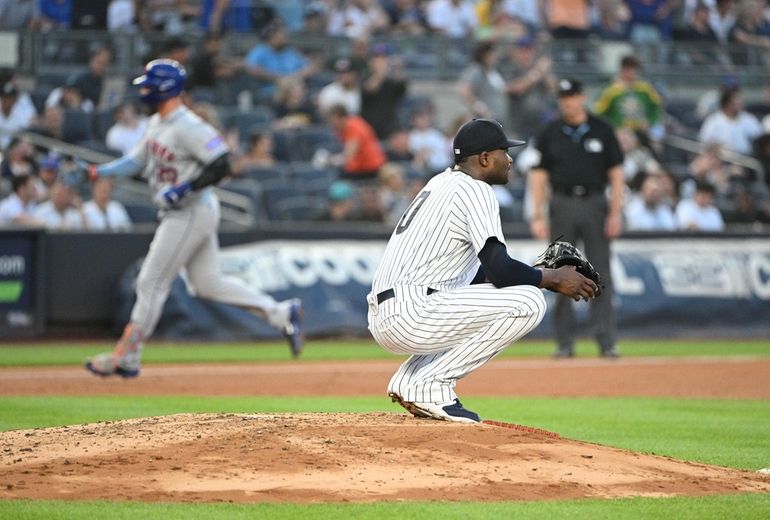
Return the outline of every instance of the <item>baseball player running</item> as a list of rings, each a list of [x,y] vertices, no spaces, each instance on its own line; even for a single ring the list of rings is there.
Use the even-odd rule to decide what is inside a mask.
[[[121,158],[105,164],[88,166],[89,177],[132,175],[141,172],[147,177],[162,218],[136,281],[137,300],[132,310],[130,321],[112,352],[97,355],[86,362],[86,368],[97,375],[131,377],[138,375],[143,342],[152,335],[159,319],[172,282],[182,268],[186,268],[189,281],[197,296],[245,308],[264,318],[288,337],[293,356],[298,356],[302,350],[301,303],[296,299],[277,302],[269,295],[256,292],[239,283],[220,274],[217,263],[218,243],[219,203],[211,187],[230,173],[228,149],[222,136],[211,126],[192,113],[182,102],[180,96],[185,86],[186,70],[175,60],[159,59],[148,63],[143,74],[132,82],[139,87],[140,99],[154,110],[143,139],[132,152]]]
[[[392,353],[411,355],[390,380],[388,391],[390,397],[416,416],[442,420],[471,423],[480,422],[480,417],[462,405],[455,392],[456,382],[490,360],[507,346],[533,330],[545,316],[546,304],[540,287],[560,292],[576,300],[593,298],[597,290],[596,284],[569,266],[553,269],[531,267],[508,256],[500,222],[499,207],[491,185],[507,183],[511,160],[508,149],[525,143],[508,139],[500,123],[490,119],[474,119],[461,127],[454,139],[455,166],[432,178],[404,213],[389,241],[367,297],[369,329],[377,342]]]

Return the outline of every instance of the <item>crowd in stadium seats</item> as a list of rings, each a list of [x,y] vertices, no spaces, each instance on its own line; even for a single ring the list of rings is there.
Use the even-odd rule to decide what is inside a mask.
[[[195,112],[221,130],[233,150],[233,178],[221,187],[249,197],[258,220],[319,220],[394,223],[427,178],[452,164],[451,137],[469,117],[495,117],[517,138],[530,139],[555,113],[559,63],[590,64],[586,46],[552,47],[551,41],[627,41],[645,48],[669,41],[694,43],[670,52],[665,61],[719,72],[724,80],[701,98],[671,98],[658,82],[645,80],[644,52],[620,57],[615,77],[596,91],[590,109],[614,124],[625,155],[624,171],[627,182],[626,228],[630,230],[720,230],[733,223],[770,223],[770,74],[763,99],[745,105],[739,71],[756,48],[767,70],[770,45],[770,6],[759,0],[253,0],[108,1],[48,0],[0,1],[0,30],[67,31],[90,29],[118,34],[163,34],[162,46],[136,53],[140,60],[158,57],[174,58],[189,69],[187,102]],[[110,198],[111,185],[93,186],[93,195],[67,173],[74,166],[66,155],[36,147],[18,133],[24,131],[118,156],[139,142],[147,121],[125,76],[117,79],[111,69],[116,47],[93,44],[76,75],[35,75],[32,90],[24,91],[17,70],[0,73],[0,144],[2,148],[0,224],[44,224],[57,229],[128,230],[126,214],[137,222],[153,220],[153,210],[129,197],[120,211]],[[437,101],[415,93],[399,37],[447,37],[447,61],[455,68],[451,91],[464,112],[448,125],[438,125]],[[510,185],[497,190],[503,221],[514,222],[525,219],[527,173],[532,149],[518,155]],[[668,134],[684,135],[709,145],[692,156],[666,145]],[[320,52],[302,47],[304,35],[344,38],[350,43]],[[237,55],[224,43],[240,34],[259,35],[259,43]],[[435,63],[429,52],[408,58],[423,69]],[[731,159],[731,154],[753,159],[754,163]]]

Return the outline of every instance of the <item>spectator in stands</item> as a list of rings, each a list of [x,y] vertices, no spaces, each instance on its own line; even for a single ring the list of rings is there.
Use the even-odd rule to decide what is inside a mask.
[[[559,39],[584,39],[588,37],[590,32],[590,6],[588,0],[544,0],[545,7],[544,9],[546,26],[553,37]]]
[[[46,99],[45,103],[45,107],[58,106],[66,110],[81,110],[87,113],[92,113],[94,109],[94,103],[89,99],[85,98],[78,84],[76,76],[69,76],[66,81],[65,84],[52,90]]]
[[[332,164],[342,167],[342,177],[349,180],[363,180],[376,178],[380,167],[386,162],[386,158],[375,133],[371,126],[362,117],[349,113],[343,105],[336,105],[330,108],[326,116],[329,124],[336,133],[343,146],[342,154],[331,156]]]
[[[128,213],[123,205],[118,201],[112,199],[112,181],[107,178],[100,178],[92,184],[92,200],[85,202],[82,207],[82,214],[85,221],[85,227],[90,230],[95,231],[127,231],[131,229],[132,224]]]
[[[207,33],[204,37],[199,50],[192,61],[188,83],[188,89],[193,92],[197,87],[214,88],[222,81],[231,78],[242,70],[242,62],[227,57],[222,54],[222,36],[216,33]]]
[[[34,158],[35,149],[28,139],[16,136],[12,139],[3,153],[2,160],[0,164],[0,173],[3,178],[10,178],[21,175],[26,175],[33,176],[36,172],[36,164]]]
[[[0,88],[0,148],[5,148],[9,143],[14,134],[29,127],[33,122],[37,114],[31,103],[24,103],[15,85],[12,81],[7,81]]]
[[[111,0],[108,6],[107,17],[107,27],[110,32],[119,33],[131,33],[136,32],[137,28],[136,21],[136,2],[133,0]]]
[[[141,141],[147,126],[147,118],[139,114],[135,105],[129,101],[125,101],[114,109],[115,119],[115,124],[108,129],[105,140],[107,147],[116,150],[120,151],[123,156],[128,153]]]
[[[394,162],[411,163],[417,168],[423,170],[425,167],[424,161],[417,161],[415,156],[410,149],[409,144],[409,131],[407,128],[397,127],[389,134],[385,142],[385,153],[389,162]]]
[[[372,47],[369,62],[368,72],[363,81],[361,91],[361,115],[374,129],[379,139],[384,141],[395,127],[397,122],[395,114],[407,94],[408,82],[403,70],[403,62],[400,57],[391,55],[389,47],[383,44],[377,44]]]
[[[16,31],[23,30],[34,30],[40,27],[41,21],[41,15],[38,0],[0,0],[0,30]]]
[[[689,199],[683,199],[677,204],[676,213],[677,225],[679,229],[694,231],[722,231],[724,228],[724,222],[721,213],[714,204],[714,198],[715,190],[714,186],[706,182],[697,182],[696,189],[693,198]]]
[[[140,3],[141,7],[137,12],[137,17],[142,30],[148,32],[162,32],[168,35],[179,35],[195,28],[196,22],[202,11],[200,0],[175,0],[171,2],[167,0],[145,0]]]
[[[764,181],[770,188],[770,131],[758,137],[754,142],[755,156],[762,166],[764,174]]]
[[[49,153],[40,163],[40,165],[37,176],[34,178],[35,182],[36,196],[36,202],[41,203],[49,200],[51,189],[58,179],[60,164],[60,160],[57,154],[53,153]]]
[[[29,131],[49,138],[67,141],[63,132],[64,126],[64,110],[59,106],[56,105],[45,108],[41,119],[29,128]]]
[[[709,25],[716,35],[719,42],[725,44],[729,42],[731,32],[736,23],[735,10],[735,0],[716,0],[715,9],[710,13],[709,20]]]
[[[447,136],[434,126],[434,111],[433,106],[419,108],[412,114],[412,124],[409,136],[409,146],[411,151],[417,158],[418,162],[425,164],[426,168],[433,172],[440,172],[453,163],[453,156],[451,145]]]
[[[58,182],[52,187],[50,200],[36,207],[34,213],[34,217],[43,222],[46,227],[50,229],[63,230],[80,230],[85,228],[85,222],[76,197],[71,187],[61,182]]]
[[[294,77],[284,77],[277,82],[277,90],[272,102],[276,118],[273,123],[274,128],[283,129],[305,127],[319,122],[316,108],[309,96],[304,80]]]
[[[626,0],[630,13],[630,18],[627,28],[630,41],[636,44],[655,44],[662,40],[670,40],[672,29],[672,12],[679,0]]]
[[[625,181],[632,189],[636,189],[641,186],[642,181],[649,175],[659,173],[661,169],[661,165],[649,141],[645,142],[647,136],[643,132],[632,130],[628,128],[620,128],[616,132],[624,157],[623,169]]]
[[[68,29],[71,23],[72,9],[72,0],[40,0],[41,30],[59,30]]]
[[[706,118],[701,127],[698,134],[698,139],[705,143],[717,143],[727,150],[748,155],[752,153],[752,141],[763,132],[760,123],[755,116],[743,110],[743,103],[740,89],[731,89],[723,92],[720,99],[720,110]]]
[[[233,166],[233,173],[240,176],[245,171],[251,168],[268,168],[276,165],[276,160],[273,153],[274,143],[272,134],[268,132],[253,132],[249,138],[248,148],[246,153],[237,158]]]
[[[765,11],[766,7],[766,1],[748,0],[742,5],[739,18],[731,34],[731,39],[738,43],[766,52],[770,50],[770,21],[766,17]],[[741,64],[748,64],[748,57],[745,50],[741,57]]]
[[[418,0],[395,0],[385,5],[385,10],[390,18],[389,33],[395,35],[402,34],[415,36],[425,34],[427,23],[424,12]]]
[[[349,114],[359,114],[361,107],[361,88],[358,73],[351,62],[348,58],[339,58],[334,65],[334,69],[336,73],[336,79],[331,83],[323,87],[318,95],[318,106],[321,113],[325,115],[334,105],[340,105],[344,106]]]
[[[473,59],[460,74],[457,86],[457,91],[467,108],[468,112],[479,118],[492,118],[500,121],[505,128],[509,128],[508,115],[508,101],[506,91],[506,83],[498,69],[498,54],[494,41],[482,41],[476,45],[473,54]]]
[[[34,215],[36,206],[35,201],[35,196],[36,192],[33,178],[29,175],[24,174],[16,176],[12,180],[13,193],[0,202],[0,226],[12,224],[19,225],[43,225]]]
[[[694,195],[696,183],[701,181],[706,182],[715,187],[718,193],[726,195],[731,186],[730,186],[732,178],[739,178],[743,171],[738,167],[728,163],[721,159],[722,147],[717,143],[708,144],[688,165],[688,177],[682,181],[682,191],[685,198],[690,198]]]
[[[540,30],[542,25],[541,14],[538,0],[502,0],[501,11],[523,24],[526,30],[523,32],[526,34],[533,34]]]
[[[231,31],[239,33],[250,33],[257,32],[269,24],[278,20],[272,7],[268,6],[263,2],[258,3],[247,0],[234,1],[230,0],[203,0],[199,26],[207,32],[225,33]]]
[[[403,167],[396,163],[388,162],[381,167],[378,175],[380,182],[380,198],[386,214],[385,219],[387,223],[395,225],[409,206],[413,198],[407,188],[406,177],[406,173]]]
[[[442,34],[454,39],[460,39],[465,38],[474,34],[478,26],[478,22],[473,2],[469,0],[429,0],[426,7],[426,19],[428,27],[435,33]]]
[[[640,192],[632,198],[626,206],[625,210],[626,228],[631,231],[671,231],[676,229],[677,225],[673,210],[664,202],[664,194],[660,179],[655,175],[647,175],[642,183]]]
[[[388,19],[386,14],[376,0],[345,0],[336,3],[331,9],[328,17],[327,34],[331,36],[342,36],[352,39],[367,38],[381,31],[387,27]]]
[[[96,108],[100,106],[105,77],[112,60],[112,52],[110,48],[106,46],[101,46],[93,50],[90,56],[88,66],[88,70],[77,78],[76,83],[84,97],[92,102]]]
[[[337,180],[332,183],[328,189],[328,205],[326,210],[323,214],[319,216],[318,220],[336,222],[356,220],[355,214],[356,204],[356,189],[350,182],[342,180]]]
[[[718,37],[709,24],[710,11],[706,4],[698,2],[693,9],[692,14],[685,28],[679,31],[675,32],[675,40],[697,44],[685,52],[691,64],[702,65],[713,64],[718,60],[714,50],[709,49],[719,43]]]
[[[756,194],[744,183],[737,183],[732,196],[732,206],[728,209],[723,211],[723,217],[726,223],[759,224],[770,223],[770,205],[766,201],[764,205],[761,204]]]
[[[599,37],[603,40],[625,40],[627,37],[627,25],[631,16],[628,4],[623,0],[602,0],[597,4],[598,14],[598,23],[597,32]]]
[[[546,55],[538,56],[534,38],[529,35],[525,35],[516,40],[510,52],[511,63],[506,88],[508,96],[509,114],[509,127],[511,135],[527,140],[539,128],[544,124],[548,115],[556,110],[556,100],[557,80],[552,71],[552,59]]]
[[[191,52],[189,43],[179,37],[175,37],[165,41],[161,45],[157,57],[157,58],[170,59],[174,60],[186,67],[190,60]]]
[[[244,65],[247,73],[265,82],[260,90],[263,95],[272,96],[275,92],[275,82],[283,77],[294,76],[304,79],[315,72],[315,65],[300,52],[288,45],[288,36],[285,28],[280,22],[272,22],[262,30],[261,35],[263,43],[257,45],[246,55]]]
[[[615,128],[626,127],[645,131],[655,140],[662,138],[663,129],[662,124],[662,103],[659,94],[648,82],[639,79],[641,64],[635,56],[628,55],[621,58],[619,72],[612,84],[603,91],[595,105],[595,112],[609,120]]]

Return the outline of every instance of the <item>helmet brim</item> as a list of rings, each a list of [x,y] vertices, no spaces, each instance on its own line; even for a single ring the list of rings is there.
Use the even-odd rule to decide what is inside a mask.
[[[137,77],[132,80],[132,84],[136,86],[141,86],[146,84],[147,80],[147,74]]]

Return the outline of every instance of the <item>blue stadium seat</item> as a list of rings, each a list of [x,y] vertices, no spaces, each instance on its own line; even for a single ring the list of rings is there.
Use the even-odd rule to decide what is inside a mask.
[[[62,130],[63,140],[70,143],[76,143],[93,139],[93,131],[91,115],[81,110],[71,110],[69,109],[64,111],[64,117]]]
[[[289,137],[289,152],[291,161],[310,161],[313,157],[319,148],[323,148],[333,153],[338,153],[342,151],[342,146],[338,138],[329,127],[321,125],[315,125],[303,128],[298,128],[286,135]]]
[[[130,219],[134,224],[151,223],[157,222],[157,208],[148,202],[123,202],[123,204],[126,209]]]

